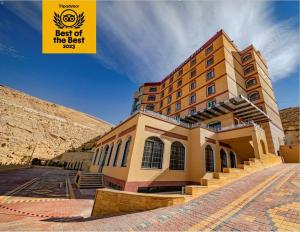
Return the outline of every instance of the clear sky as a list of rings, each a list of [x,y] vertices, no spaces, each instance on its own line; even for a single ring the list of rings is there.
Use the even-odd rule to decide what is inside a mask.
[[[97,17],[98,22],[97,27],[97,55],[41,55],[41,11],[39,2],[11,2],[5,1],[0,3],[0,84],[11,87],[37,97],[85,112],[113,123],[118,123],[129,115],[131,107],[133,94],[141,82],[161,80],[187,57],[220,29],[223,28],[241,49],[252,42],[267,59],[279,108],[299,105],[299,1],[267,2],[252,1],[216,2],[178,3],[115,3],[108,3],[98,2]],[[238,12],[233,20],[233,12]],[[207,15],[212,15],[212,19],[207,19]]]

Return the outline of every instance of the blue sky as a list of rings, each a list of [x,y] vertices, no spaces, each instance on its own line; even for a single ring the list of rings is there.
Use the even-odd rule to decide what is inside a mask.
[[[41,55],[40,3],[32,2],[4,2],[0,3],[0,84],[23,91],[31,95],[85,112],[113,123],[117,123],[129,115],[134,91],[138,88],[139,84],[145,81],[156,81],[161,79],[170,72],[219,29],[223,28],[241,49],[251,43],[258,48],[267,59],[272,77],[274,89],[280,108],[299,105],[299,59],[297,51],[298,47],[299,19],[299,2],[275,2],[241,1],[229,3],[217,2],[177,3],[136,3],[108,3],[98,2],[97,21],[97,35],[98,55]],[[206,12],[217,15],[214,19],[204,22],[206,18]],[[236,9],[240,9],[235,20],[230,17]],[[195,19],[186,21],[187,16]],[[202,27],[205,22],[207,27]]]

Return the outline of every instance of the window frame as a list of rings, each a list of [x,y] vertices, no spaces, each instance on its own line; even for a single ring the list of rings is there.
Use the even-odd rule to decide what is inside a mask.
[[[190,86],[189,87],[190,91],[191,91],[197,88],[197,84],[196,80],[194,80],[190,82]],[[191,86],[195,85],[194,86],[194,87]]]
[[[196,103],[197,100],[196,93],[194,93],[190,95],[189,98],[189,104],[192,104]],[[195,101],[193,103],[192,100],[191,101],[192,97],[195,97]]]
[[[246,88],[249,88],[256,85],[257,83],[257,79],[254,77],[250,78],[245,81]],[[247,84],[248,82],[253,81],[253,79],[255,83],[250,85]]]
[[[213,44],[210,44],[205,50],[205,54],[206,56],[210,54],[212,51],[213,53],[214,47],[213,49]]]
[[[250,100],[252,103],[252,101],[256,101],[260,99],[260,95],[259,91],[252,91],[254,92],[250,92],[247,96],[248,100]],[[256,94],[258,95],[258,98],[253,100],[250,99],[252,95],[253,95]]]
[[[149,92],[153,93],[151,92],[157,92],[157,87],[149,87]]]
[[[173,141],[171,145],[170,155],[169,166],[169,170],[176,171],[185,171],[186,167],[186,149],[185,145],[178,141]],[[181,149],[183,148],[183,154],[175,154],[174,144],[179,144]],[[182,161],[183,163],[175,164],[176,159],[174,159],[179,157],[174,157],[175,155],[179,156],[180,155],[184,156],[179,158],[182,158],[179,161]],[[182,168],[178,168],[179,165]],[[176,161],[178,162],[178,160]]]
[[[197,76],[197,69],[195,68],[191,70],[190,73],[190,78],[193,78]]]
[[[214,69],[211,69],[207,71],[206,74],[206,81],[208,81],[214,78],[215,76],[215,74]],[[212,73],[212,76],[210,77],[207,76],[209,75],[207,74]]]
[[[148,101],[155,101],[156,99],[156,95],[148,95],[147,100]]]
[[[212,95],[216,93],[216,88],[215,83],[212,84],[207,86],[206,90],[207,96],[208,96]],[[209,92],[209,88],[212,88],[210,87],[214,87],[214,91],[210,93]]]

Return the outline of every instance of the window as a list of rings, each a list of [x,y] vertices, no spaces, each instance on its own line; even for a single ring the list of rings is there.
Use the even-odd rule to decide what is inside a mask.
[[[162,167],[163,154],[164,146],[163,142],[158,138],[156,137],[149,137],[145,142],[143,156],[141,168],[148,168],[161,169]]]
[[[207,55],[213,51],[213,45],[210,46],[206,49],[205,54]]]
[[[247,54],[245,55],[244,55],[242,59],[242,63],[244,63],[251,59],[252,57],[252,55],[251,54]]]
[[[178,76],[181,76],[183,73],[183,69],[181,68],[178,72]]]
[[[122,142],[123,141],[119,141],[117,145],[117,147],[115,153],[113,164],[113,166],[116,166],[118,158],[119,152]]]
[[[213,78],[214,76],[214,70],[209,70],[206,74],[206,80],[209,80]]]
[[[190,96],[190,104],[192,104],[196,102],[196,94],[194,94]]]
[[[99,154],[98,167],[101,163],[101,159],[103,154],[103,148],[101,148],[100,152],[99,150]]]
[[[184,170],[185,166],[185,149],[183,145],[179,142],[173,142],[171,146],[170,163],[169,169],[174,170]]]
[[[165,83],[163,83],[162,86],[163,90],[165,87]]]
[[[259,99],[260,97],[259,93],[257,92],[253,92],[248,95],[248,99],[251,101],[255,101]]]
[[[163,106],[163,101],[161,101],[160,104],[160,108],[164,107]]]
[[[107,144],[106,147],[104,149],[104,154],[103,159],[101,165],[102,168],[105,164],[106,158],[108,153],[109,147]],[[102,170],[103,169],[99,170],[102,171]]]
[[[154,104],[149,104],[146,106],[146,110],[154,111],[154,107],[155,108]]]
[[[165,97],[164,96],[164,91],[162,91],[161,94],[161,98]]]
[[[190,85],[190,90],[192,90],[196,88],[196,81],[192,81]]]
[[[169,83],[172,83],[173,81],[173,76],[171,76],[169,80]]]
[[[171,112],[171,108],[169,106],[166,111],[166,112],[168,116]]]
[[[173,89],[172,86],[169,86],[168,93],[171,93]]]
[[[176,96],[177,98],[181,97],[182,93],[180,90],[178,92],[177,90]]]
[[[216,104],[216,100],[211,100],[207,102],[208,109],[209,108],[211,108],[215,106]]]
[[[190,115],[192,115],[196,114],[196,108],[191,108],[190,111]]]
[[[196,69],[193,69],[190,74],[190,78],[191,78],[195,77],[197,73]]]
[[[155,101],[156,97],[155,95],[149,95],[148,97],[148,101]]]
[[[256,85],[256,83],[257,83],[255,78],[253,78],[246,81],[246,88],[248,88],[252,86]]]
[[[213,122],[208,124],[207,126],[208,128],[213,130],[216,131],[220,131],[221,129],[221,122],[219,121],[215,122]]]
[[[196,57],[194,57],[190,62],[190,66],[194,66],[196,63]]]
[[[254,71],[254,66],[253,65],[246,67],[244,70],[244,75],[246,75]]]
[[[149,90],[149,92],[156,92],[157,90],[157,88],[155,87],[150,87]]]
[[[214,152],[210,145],[207,145],[205,149],[205,155],[206,171],[209,172],[214,172],[214,165],[215,167],[214,160]]]
[[[94,164],[92,165],[95,165],[98,155],[99,150],[98,148],[95,152],[94,157],[94,159],[92,163]]]
[[[109,166],[110,162],[113,149],[114,145],[114,143],[112,143],[110,147],[108,161],[107,162],[107,166]]]
[[[214,60],[212,56],[211,59],[210,57],[207,61],[206,59],[206,67],[207,67],[213,64],[214,62]]]
[[[168,96],[167,99],[167,104],[169,104],[172,100],[172,96]]]
[[[180,87],[182,84],[182,80],[180,80],[182,79],[178,80],[177,85],[177,87]]]
[[[176,102],[175,107],[176,112],[177,111],[181,109],[181,103],[180,102]]]
[[[210,85],[212,86],[208,86],[207,89],[207,95],[210,95],[215,93],[215,85]]]
[[[124,149],[121,163],[121,167],[126,167],[127,163],[128,154],[131,140],[131,137],[129,137],[126,142],[125,145]]]

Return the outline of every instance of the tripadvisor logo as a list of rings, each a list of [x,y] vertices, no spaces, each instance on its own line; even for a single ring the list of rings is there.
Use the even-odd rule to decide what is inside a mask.
[[[83,24],[85,20],[84,17],[84,12],[78,15],[77,14],[74,10],[68,9],[66,10],[65,10],[59,15],[58,13],[54,12],[54,18],[53,20],[56,26],[61,29],[66,28],[80,28]]]
[[[74,49],[76,48],[76,44],[82,44],[86,41],[83,35],[83,29],[80,28],[82,27],[85,21],[85,17],[84,12],[77,14],[74,10],[70,9],[65,9],[67,10],[63,10],[60,14],[56,12],[54,12],[53,23],[59,28],[55,30],[55,35],[53,38],[53,42],[56,44],[62,44],[62,47],[68,49]],[[70,5],[60,5],[60,7],[65,8],[70,6]],[[72,7],[76,6],[79,7],[76,5],[71,5]],[[79,28],[81,30],[75,30]],[[62,30],[64,29],[69,29],[67,30]]]

